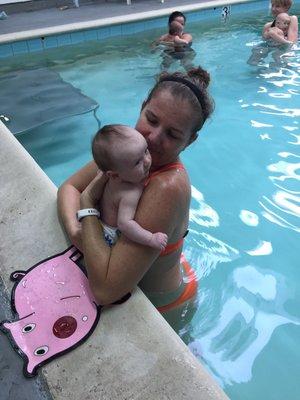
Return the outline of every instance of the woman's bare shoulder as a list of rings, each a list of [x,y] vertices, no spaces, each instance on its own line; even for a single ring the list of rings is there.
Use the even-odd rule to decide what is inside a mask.
[[[185,191],[190,188],[190,183],[188,175],[185,169],[173,169],[160,173],[150,180],[148,187],[156,192],[158,187],[160,192],[164,193],[162,194],[167,194],[171,192],[177,192],[181,193]]]
[[[168,226],[172,225],[172,222],[176,224],[176,220],[174,216],[186,211],[186,209],[189,205],[191,191],[189,178],[185,170],[171,170],[160,174],[151,179],[148,185],[145,189],[143,193],[139,204],[137,216],[150,222],[156,224],[156,220],[160,220],[164,224]]]

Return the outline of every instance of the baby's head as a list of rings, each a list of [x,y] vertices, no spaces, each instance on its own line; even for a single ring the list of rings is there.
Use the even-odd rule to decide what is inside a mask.
[[[124,181],[135,183],[141,182],[148,176],[151,165],[151,158],[145,138],[136,130],[128,126],[122,125],[106,125],[97,132],[92,142],[92,152],[94,160],[98,167],[111,178],[119,178]]]
[[[275,26],[285,32],[287,32],[291,19],[291,17],[286,13],[281,13],[277,15],[275,22]]]
[[[181,23],[177,21],[174,21],[169,24],[169,34],[172,35],[181,35],[183,32],[183,27]]]
[[[291,7],[292,5],[292,0],[272,0],[271,3],[271,8],[272,14],[275,18],[278,14],[283,13],[287,13]]]
[[[175,11],[171,13],[169,17],[168,24],[170,27],[170,24],[174,21],[181,23],[182,26],[184,26],[186,22],[186,18],[184,14],[182,12],[178,11]]]

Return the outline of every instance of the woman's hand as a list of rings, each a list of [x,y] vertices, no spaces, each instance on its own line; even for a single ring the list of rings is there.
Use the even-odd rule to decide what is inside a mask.
[[[80,197],[80,208],[84,208],[97,207],[101,198],[102,197],[104,188],[108,179],[108,178],[105,174],[100,171],[98,172],[96,176],[89,184],[81,194]]]

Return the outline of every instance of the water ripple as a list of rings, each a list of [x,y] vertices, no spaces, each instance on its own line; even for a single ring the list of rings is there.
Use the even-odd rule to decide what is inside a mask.
[[[189,344],[191,351],[199,357],[203,358],[212,372],[218,379],[222,385],[231,385],[235,383],[249,382],[252,378],[254,364],[257,357],[268,344],[277,328],[286,324],[300,325],[300,320],[287,314],[282,307],[287,293],[287,288],[281,275],[276,275],[270,271],[265,272],[252,265],[245,265],[234,270],[228,280],[227,286],[222,289],[224,298],[220,299],[220,310],[216,315],[199,318],[198,335],[202,339],[196,339]],[[217,300],[210,291],[205,291],[202,298],[202,310],[201,317],[205,314],[206,306]],[[228,294],[228,283],[234,292]]]
[[[194,222],[199,225],[207,227],[214,227],[219,226],[219,217],[217,212],[211,207],[205,203],[203,194],[199,191],[193,186],[191,186],[192,192],[191,191],[193,201],[197,203],[197,208],[190,207],[190,222]]]
[[[260,108],[260,112],[264,114],[277,115],[282,115],[290,117],[299,117],[300,115],[300,108],[284,108],[282,109],[277,106],[273,105],[269,105],[260,103],[253,103],[252,106]]]

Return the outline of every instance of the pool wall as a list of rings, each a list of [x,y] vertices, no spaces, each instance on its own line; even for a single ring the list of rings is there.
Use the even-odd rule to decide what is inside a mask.
[[[75,23],[35,30],[0,35],[0,58],[4,58],[16,55],[36,52],[69,45],[76,44],[88,41],[98,41],[105,40],[111,37],[133,35],[148,30],[156,28],[162,28],[166,26],[166,16],[172,12],[175,8],[165,8],[162,10],[158,10],[100,19],[92,21]],[[217,20],[221,20],[222,16],[223,7],[228,7],[228,1],[221,0],[217,0],[206,3],[198,3],[193,5],[189,5],[176,7],[179,11],[185,12],[189,22],[201,21],[213,18]],[[268,0],[251,1],[247,0],[231,0],[230,13],[233,15],[241,12],[246,13],[249,11],[268,11],[269,4]]]
[[[83,344],[69,353],[53,361],[42,368],[42,376],[46,381],[53,399],[68,400],[98,399],[105,400],[144,399],[200,400],[227,399],[225,395],[184,344],[138,288],[125,304],[109,308],[102,312],[98,325],[89,339]],[[64,250],[70,245],[58,220],[56,209],[56,197],[57,189],[50,180],[5,126],[0,121],[1,163],[0,183],[1,187],[0,199],[1,205],[0,227],[1,245],[1,277],[8,292],[11,288],[10,275],[14,270],[25,270],[39,261]],[[22,373],[23,362],[20,357],[19,373]]]

